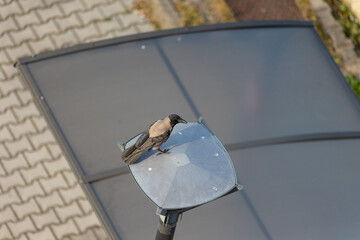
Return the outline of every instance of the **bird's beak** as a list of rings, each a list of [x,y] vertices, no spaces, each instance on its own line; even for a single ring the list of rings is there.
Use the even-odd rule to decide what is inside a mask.
[[[187,121],[181,118],[179,120],[178,118],[178,123],[182,123],[186,124],[187,122]]]

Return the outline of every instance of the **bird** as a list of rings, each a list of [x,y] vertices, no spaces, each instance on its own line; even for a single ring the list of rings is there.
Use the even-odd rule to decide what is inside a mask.
[[[158,155],[159,154],[168,153],[168,149],[161,150],[160,146],[167,141],[172,131],[174,126],[179,123],[188,123],[177,114],[170,114],[164,118],[156,121],[147,128],[141,135],[138,139],[135,144],[125,149],[122,153],[122,160],[128,165],[134,163],[141,155],[144,151],[153,149],[159,151]]]

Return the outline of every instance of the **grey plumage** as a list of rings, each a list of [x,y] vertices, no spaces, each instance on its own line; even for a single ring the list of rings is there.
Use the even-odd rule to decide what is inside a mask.
[[[129,147],[123,151],[122,156],[123,161],[127,164],[131,164],[135,162],[141,155],[145,151],[151,149],[151,148],[160,152],[161,153],[165,153],[168,151],[167,149],[161,150],[160,147],[164,142],[166,142],[169,137],[174,126],[178,123],[188,123],[183,119],[176,114],[172,114],[162,119],[157,121],[151,125],[144,131],[135,144]]]

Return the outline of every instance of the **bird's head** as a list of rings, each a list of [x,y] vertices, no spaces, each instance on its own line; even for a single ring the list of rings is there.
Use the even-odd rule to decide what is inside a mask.
[[[170,119],[170,123],[173,128],[177,123],[187,123],[187,121],[186,121],[176,114],[172,114],[167,117]]]

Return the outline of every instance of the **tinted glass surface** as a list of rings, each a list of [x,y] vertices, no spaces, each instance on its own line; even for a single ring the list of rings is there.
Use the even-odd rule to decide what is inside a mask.
[[[340,141],[328,141],[286,144],[231,151],[229,153],[233,160],[237,173],[239,183],[243,184],[245,189],[184,213],[182,221],[178,224],[175,236],[178,239],[221,239],[225,236],[230,239],[286,240],[290,238],[295,240],[310,239],[325,239],[329,240],[348,239],[357,239],[360,234],[360,190],[360,162],[358,157],[353,157],[360,155],[359,140],[342,140]],[[146,239],[155,235],[156,221],[155,208],[136,185],[129,174],[93,184],[94,188],[116,228],[121,239]]]
[[[360,115],[358,109],[358,103],[351,98],[337,70],[323,45],[317,38],[316,32],[309,28],[269,28],[265,29],[246,29],[235,31],[227,31],[193,34],[159,39],[160,43],[165,53],[194,102],[209,126],[224,144],[230,144],[255,140],[301,134],[360,130]]]
[[[124,166],[121,160],[121,153],[116,144],[118,140],[125,141],[143,131],[153,122],[171,113],[175,113],[192,122],[201,114],[209,128],[225,145],[280,137],[291,138],[297,135],[323,133],[360,131],[360,116],[359,105],[313,29],[308,27],[272,28],[250,28],[197,33],[135,41],[57,56],[26,64],[28,70],[58,125],[58,130],[69,144],[75,158],[68,160],[77,162],[86,175],[97,174]],[[177,228],[176,239],[328,239],[358,239],[360,235],[360,195],[358,190],[360,186],[359,140],[311,141],[307,142],[233,150],[229,152],[235,166],[239,183],[245,186],[245,190],[225,197],[185,213],[183,220]],[[91,183],[91,189],[98,200],[100,212],[111,220],[109,227],[113,229],[118,239],[146,239],[155,236],[157,218],[154,205],[143,194],[129,174],[125,174]]]

